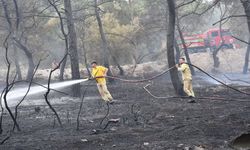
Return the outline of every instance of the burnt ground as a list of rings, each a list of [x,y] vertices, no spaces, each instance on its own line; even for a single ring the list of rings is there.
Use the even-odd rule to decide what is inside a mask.
[[[32,149],[39,149],[46,150],[50,149],[61,150],[126,150],[137,150],[141,149],[150,150],[155,150],[170,149],[175,150],[202,145],[205,149],[214,150],[227,150],[231,149],[229,146],[230,141],[239,135],[250,130],[250,102],[248,102],[248,97],[223,87],[216,85],[210,85],[198,78],[194,78],[194,88],[197,97],[222,97],[226,99],[208,99],[196,98],[197,103],[187,103],[188,99],[182,98],[171,98],[157,99],[150,96],[143,88],[147,83],[136,83],[136,84],[117,82],[108,86],[117,103],[110,105],[110,113],[107,119],[120,119],[118,123],[110,123],[106,129],[102,130],[107,122],[106,118],[100,128],[100,123],[107,111],[107,105],[96,96],[98,95],[96,87],[93,83],[89,85],[81,114],[79,131],[76,130],[76,119],[81,100],[77,98],[66,97],[60,98],[63,95],[55,95],[51,97],[52,101],[56,97],[58,98],[52,102],[54,107],[57,111],[63,123],[63,128],[60,128],[48,106],[44,104],[36,104],[34,100],[29,102],[30,105],[25,105],[20,107],[18,121],[22,131],[12,133],[10,138],[2,145],[0,145],[0,149],[27,150]],[[154,81],[149,88],[152,93],[158,96],[162,96],[173,97],[174,93],[168,77],[161,77]],[[3,124],[4,132],[0,136],[1,141],[8,135],[7,131],[11,129],[13,124],[8,114],[4,113]],[[236,87],[249,92],[250,87]],[[40,108],[40,111],[35,111],[36,106]]]

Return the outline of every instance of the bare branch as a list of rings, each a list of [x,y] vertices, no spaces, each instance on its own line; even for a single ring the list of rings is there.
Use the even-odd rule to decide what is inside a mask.
[[[239,41],[240,41],[246,44],[250,45],[250,43],[237,37],[233,35],[232,36],[232,37]]]
[[[16,29],[18,30],[20,22],[19,9],[17,2],[17,0],[13,0],[14,5],[15,7],[16,21]]]
[[[58,66],[57,66],[50,71],[48,79],[47,91],[44,95],[45,100],[50,109],[51,109],[56,117],[58,122],[61,128],[62,127],[63,127],[59,116],[56,111],[50,103],[48,99],[48,95],[49,95],[51,89],[50,88],[51,77],[53,72],[59,68],[62,63],[66,58],[68,54],[67,52],[59,63]]]
[[[230,16],[229,16],[222,18],[218,21],[217,21],[211,25],[213,25],[213,26],[225,20],[232,18],[245,17],[250,17],[246,15],[232,15]]]
[[[182,3],[177,6],[176,9],[180,9],[179,8],[190,4],[194,2],[196,2],[196,0],[192,0],[190,1],[185,3],[185,2]]]
[[[211,9],[215,6],[221,1],[219,0],[214,0],[212,5],[211,5],[206,9],[203,11],[199,13],[195,13],[197,12],[193,13],[197,15],[202,15]]]
[[[65,57],[62,62],[62,66],[60,63],[61,66],[60,71],[60,80],[63,80],[64,69],[66,64],[67,58],[67,56],[69,52],[69,45],[68,36],[68,32],[67,34],[64,28],[63,20],[62,16],[60,12],[55,4],[55,2],[53,2],[50,0],[48,0],[48,1],[52,7],[56,10],[57,14],[59,17],[60,21],[60,25],[61,31],[64,37],[65,45]]]
[[[242,94],[248,95],[249,97],[250,93],[248,93],[244,91],[242,91],[238,89],[226,84],[218,79],[214,77],[208,73],[204,71],[204,70],[197,66],[192,64],[189,64],[193,66],[205,74],[209,77],[216,81],[224,86],[229,88],[230,89]]]
[[[184,14],[184,15],[179,17],[179,19],[181,19],[187,16],[192,15],[196,15],[200,16],[204,14],[211,9],[213,9],[215,5],[216,6],[220,1],[221,0],[216,0],[211,4],[213,5],[208,6],[206,9],[201,12],[197,12],[197,11],[199,7],[200,3],[196,3],[198,4],[196,5],[194,10],[193,10],[188,13]]]

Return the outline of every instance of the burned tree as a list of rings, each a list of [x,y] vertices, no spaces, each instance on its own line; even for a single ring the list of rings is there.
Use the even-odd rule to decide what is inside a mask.
[[[77,49],[77,40],[75,28],[73,18],[71,4],[71,0],[64,0],[65,13],[66,15],[68,31],[68,39],[69,49],[69,53],[71,64],[71,71],[72,79],[80,79],[79,65],[79,61]],[[73,85],[72,88],[73,96],[75,96],[79,97],[80,95],[80,84],[76,84],[78,85]]]
[[[167,41],[167,52],[168,64],[170,68],[176,64],[175,61],[174,49],[175,31],[175,16],[176,18],[175,9],[175,1],[173,0],[169,0],[167,1],[168,7],[168,18]],[[175,68],[171,70],[170,69],[170,74],[172,83],[177,94],[179,95],[183,93],[181,82],[176,68]],[[167,12],[166,15],[167,17]]]
[[[8,24],[8,29],[11,34],[11,37],[15,37],[17,32],[18,32],[19,28],[20,21],[19,8],[16,0],[13,0],[15,11],[15,17],[16,15],[15,24],[17,26],[13,27],[13,23],[10,17],[10,13],[8,7],[8,6],[5,0],[1,0],[3,5],[4,15],[5,13],[5,18]],[[12,41],[14,52],[15,65],[17,73],[17,78],[18,80],[22,80],[22,76],[19,62],[19,57],[17,53],[17,49],[15,44],[14,43],[13,39]]]
[[[67,34],[64,28],[63,19],[63,18],[61,13],[57,7],[57,4],[55,4],[59,1],[49,0],[48,0],[49,4],[54,8],[59,18],[60,22],[60,28],[64,38],[65,44],[65,59],[62,61],[60,69],[60,74],[59,79],[62,80],[63,80],[64,69],[65,69],[67,59],[67,55],[71,56],[70,57],[71,63],[71,71],[72,79],[80,79],[79,65],[79,61],[77,47],[77,39],[74,24],[73,18],[71,5],[71,1],[69,0],[64,0],[64,3],[65,11],[67,26],[68,32]],[[80,96],[80,85],[78,84],[72,86],[72,90],[73,96]]]
[[[54,8],[59,18],[60,22],[60,29],[62,34],[64,38],[63,40],[65,41],[65,51],[64,53],[65,55],[68,54],[68,50],[69,52],[68,47],[69,47],[68,44],[68,35],[65,30],[64,27],[62,14],[61,13],[57,7],[56,3],[57,1],[52,0],[48,0],[49,4]],[[68,57],[66,55],[66,57],[63,61],[60,67],[60,71],[59,78],[60,81],[64,80],[64,71],[66,66],[67,60]]]
[[[110,70],[109,63],[108,54],[107,56],[109,49],[108,51],[108,46],[105,34],[103,28],[103,26],[99,11],[100,11],[100,8],[98,6],[98,1],[96,0],[94,0],[95,6],[94,4],[95,9],[96,21],[97,19],[100,34],[102,42],[102,46],[103,52],[102,51],[103,57],[103,62],[105,67],[108,68],[109,71],[108,71],[107,75],[110,76],[111,76],[111,72]],[[109,78],[109,79],[107,80],[112,81],[114,80]]]
[[[47,84],[47,90],[45,94],[44,95],[45,101],[46,103],[54,114],[56,119],[57,119],[58,123],[59,123],[60,127],[63,127],[61,120],[57,112],[53,106],[51,104],[48,97],[51,90],[50,86],[51,80],[51,79],[53,72],[59,68],[60,68],[60,66],[66,58],[68,55],[67,53],[66,53],[57,66],[50,71]]]
[[[180,49],[178,45],[178,43],[176,37],[174,42],[175,50],[176,53],[175,54],[176,63],[178,63],[181,53],[180,55]]]
[[[243,5],[246,16],[248,28],[248,32],[250,32],[250,0],[241,0],[242,5]],[[245,61],[243,69],[243,73],[246,74],[248,70],[249,62],[250,46],[250,44],[248,44],[246,53],[245,57]],[[250,43],[250,38],[249,36],[248,43]]]
[[[28,64],[29,68],[28,66],[27,80],[31,80],[33,72],[35,68],[35,64],[34,64],[32,52],[24,45],[20,42],[22,41],[20,41],[15,38],[12,39],[15,41],[16,46],[22,50],[25,54],[28,60]]]
[[[18,80],[22,80],[22,76],[19,62],[19,57],[17,53],[18,53],[16,47],[14,43],[13,45],[14,51],[14,55],[15,63],[17,74],[17,78]],[[14,6],[15,6],[16,22],[15,22],[16,24],[15,29],[17,33],[19,30],[20,18],[19,11],[19,7],[17,1],[18,0],[13,0]]]
[[[31,88],[31,84],[32,85],[35,74],[38,69],[41,62],[41,60],[39,60],[39,61],[35,68],[31,78],[29,81],[28,89],[27,90],[25,94],[15,107],[15,115],[14,116],[17,121],[18,113],[18,108],[22,103],[25,99],[29,92]],[[14,123],[13,130],[14,130],[16,126]],[[14,83],[13,84],[14,86]]]
[[[14,126],[16,126],[18,131],[22,131],[21,130],[18,123],[17,122],[17,121],[14,116],[11,110],[8,105],[7,98],[8,93],[12,88],[14,86],[10,85],[10,70],[11,64],[8,57],[8,43],[9,35],[10,37],[11,33],[9,33],[4,42],[5,52],[5,57],[7,64],[7,69],[6,80],[6,84],[5,91],[3,95],[3,99],[4,101],[5,107],[7,110],[14,123]],[[13,81],[13,83],[15,79],[14,77]]]
[[[87,53],[86,47],[85,45],[85,41],[84,41],[86,36],[85,35],[86,30],[85,32],[85,26],[83,25],[82,29],[82,33],[80,37],[80,42],[81,40],[80,44],[81,42],[82,51],[81,53],[81,50],[79,51],[80,53],[79,55],[84,57],[81,59],[80,57],[80,61],[82,60],[84,62],[86,68],[88,73],[88,77],[91,77],[91,72],[88,66]],[[84,22],[85,25],[85,18],[83,22]]]
[[[221,42],[219,46],[211,49],[213,49],[212,57],[213,55],[214,64],[214,68],[218,68],[220,64],[219,57],[217,55],[220,50],[220,49],[224,47],[224,42],[225,44],[224,38],[222,36],[222,24],[220,21],[219,28],[219,34],[221,39],[220,43]],[[223,14],[222,10],[221,5],[219,5],[220,7],[221,17],[219,18],[223,18],[225,15],[227,10],[226,8]]]
[[[191,64],[191,61],[189,55],[187,46],[180,26],[180,21],[177,16],[177,20],[176,27],[177,25],[177,30],[179,34],[181,42],[182,43],[185,56],[188,63]],[[194,76],[195,72],[193,66],[189,65],[192,75],[193,74]]]

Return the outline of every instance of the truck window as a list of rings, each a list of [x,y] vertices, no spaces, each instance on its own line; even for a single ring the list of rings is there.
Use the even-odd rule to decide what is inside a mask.
[[[221,35],[224,36],[228,36],[226,35],[231,36],[231,33],[228,31],[221,31]]]
[[[211,33],[211,36],[214,37],[218,36],[218,32],[216,31],[215,31]]]

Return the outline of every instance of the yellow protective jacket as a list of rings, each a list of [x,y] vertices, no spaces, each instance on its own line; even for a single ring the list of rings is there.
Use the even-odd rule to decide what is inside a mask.
[[[192,75],[189,67],[188,64],[182,63],[184,64],[182,64],[178,67],[178,71],[181,71],[182,75],[182,79],[185,80],[192,80]]]
[[[92,68],[92,72],[91,73],[93,78],[101,76],[105,76],[105,73],[107,70],[108,69],[102,66],[96,66],[96,68]],[[100,77],[102,78],[96,78],[96,82],[99,83],[106,83],[106,81],[105,77]]]

